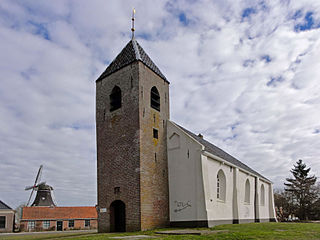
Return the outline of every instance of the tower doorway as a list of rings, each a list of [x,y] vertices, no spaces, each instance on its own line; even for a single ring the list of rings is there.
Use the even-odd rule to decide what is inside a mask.
[[[113,202],[112,202],[110,206],[110,228],[111,232],[125,232],[126,230],[126,222],[125,205],[121,200],[117,200]]]

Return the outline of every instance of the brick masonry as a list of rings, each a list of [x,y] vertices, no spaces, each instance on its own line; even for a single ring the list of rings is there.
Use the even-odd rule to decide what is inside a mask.
[[[0,233],[7,232],[12,232],[14,227],[14,210],[8,210],[10,209],[6,210],[8,209],[2,210],[1,208],[0,212],[0,216],[4,216],[6,219],[5,228],[0,228]]]
[[[69,220],[64,219],[62,220],[47,220],[45,221],[50,221],[50,225],[49,228],[43,228],[43,222],[46,220],[33,220],[31,221],[35,221],[35,228],[33,229],[28,229],[28,220],[22,220],[20,223],[20,230],[23,231],[55,231],[57,227],[57,221],[63,221],[63,230],[80,230],[93,229],[97,229],[97,219],[90,219],[90,226],[88,227],[85,226],[85,220],[83,219],[69,219],[74,221],[74,227],[69,228]]]
[[[168,216],[168,186],[166,136],[166,121],[169,117],[169,85],[164,80],[139,61],[135,61],[96,83],[96,116],[97,138],[97,166],[98,188],[98,206],[100,210],[106,208],[107,212],[99,211],[98,232],[110,232],[110,204],[117,199],[123,201],[126,207],[126,231],[144,230],[167,225],[169,221]],[[109,95],[115,85],[121,88],[122,94],[122,107],[110,113],[110,104]],[[150,107],[150,91],[153,86],[157,87],[161,98],[160,113]],[[159,139],[153,139],[153,128],[159,129]],[[113,192],[115,187],[120,187],[120,193]]]

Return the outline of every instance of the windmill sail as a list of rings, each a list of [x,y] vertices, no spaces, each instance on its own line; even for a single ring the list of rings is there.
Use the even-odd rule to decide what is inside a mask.
[[[37,186],[37,185],[40,180],[42,172],[43,166],[44,165],[40,165],[38,172],[36,176],[36,178],[33,186],[26,187],[25,190],[29,190],[32,189],[31,193],[28,200],[27,205],[28,206],[32,197],[34,191]]]

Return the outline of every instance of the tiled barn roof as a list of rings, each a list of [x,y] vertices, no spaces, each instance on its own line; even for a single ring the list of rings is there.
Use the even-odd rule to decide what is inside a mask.
[[[55,219],[93,219],[97,218],[97,211],[95,207],[47,207],[41,206],[43,207],[24,207],[23,209],[22,220],[26,220]]]
[[[168,82],[166,78],[161,72],[158,67],[154,64],[150,57],[148,56],[144,50],[135,39],[131,39],[128,43],[118,55],[101,75],[97,80],[98,81],[117,71],[126,66],[136,61],[140,61],[146,65],[146,66],[163,79]]]
[[[193,138],[197,141],[201,143],[205,148],[204,150],[218,157],[219,157],[232,164],[257,176],[268,181],[271,181],[269,180],[240,161],[226,152],[209,142],[205,140],[201,137],[184,128],[179,125],[175,123],[175,124]]]

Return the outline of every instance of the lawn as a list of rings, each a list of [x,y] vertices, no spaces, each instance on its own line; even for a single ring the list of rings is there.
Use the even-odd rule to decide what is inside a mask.
[[[212,230],[205,235],[163,235],[156,234],[155,231],[138,232],[130,233],[109,233],[105,234],[93,233],[64,233],[60,234],[54,233],[42,234],[23,236],[0,236],[0,239],[16,240],[17,239],[64,239],[87,240],[92,240],[113,239],[109,237],[119,236],[140,235],[148,235],[152,237],[157,237],[154,239],[165,239],[169,240],[182,239],[217,239],[239,240],[262,239],[273,239],[282,240],[286,239],[291,240],[299,240],[320,239],[320,224],[314,223],[252,223],[250,224],[222,225],[209,229],[199,229],[202,230]],[[171,230],[169,229],[161,229],[164,230]]]

